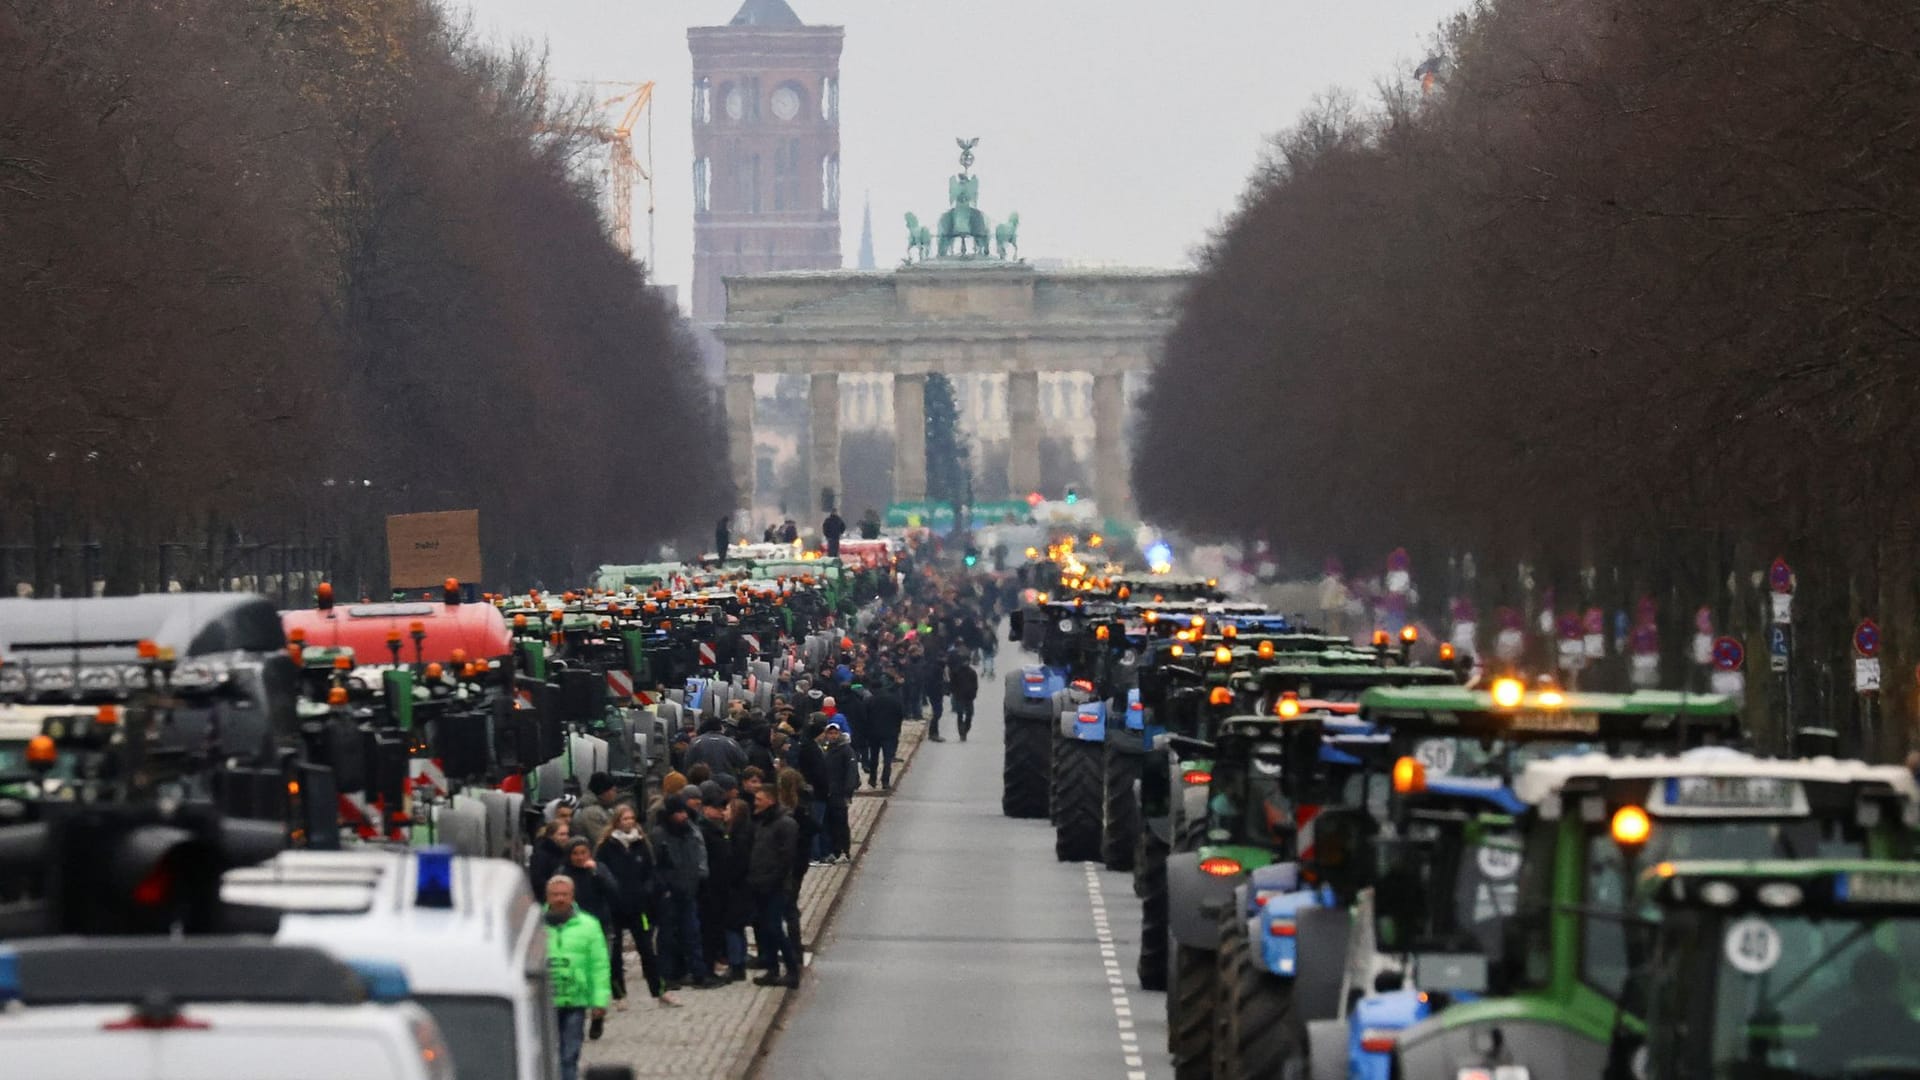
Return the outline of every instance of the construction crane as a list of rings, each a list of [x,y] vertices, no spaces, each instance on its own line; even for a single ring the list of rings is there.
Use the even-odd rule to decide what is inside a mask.
[[[625,106],[618,122],[611,126],[597,125],[585,129],[586,133],[609,146],[609,171],[612,208],[613,237],[617,246],[630,257],[633,252],[632,223],[632,202],[635,178],[646,181],[648,242],[647,265],[650,274],[654,271],[655,211],[653,145],[653,80],[640,83],[574,80],[577,85],[626,88],[623,93],[598,103],[596,111],[603,114],[616,107]],[[645,164],[634,154],[633,133],[643,113],[646,121]]]

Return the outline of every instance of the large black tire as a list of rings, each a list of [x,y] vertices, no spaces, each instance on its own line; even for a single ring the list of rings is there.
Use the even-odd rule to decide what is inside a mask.
[[[1047,816],[1050,745],[1052,734],[1049,724],[1041,720],[1009,717],[1005,721],[1002,810],[1005,816],[1016,818],[1039,818]]]
[[[1252,955],[1246,920],[1239,918],[1231,928],[1222,920],[1222,958],[1233,950],[1239,961],[1231,966],[1223,960],[1220,1012],[1224,1020],[1215,1037],[1224,1043],[1215,1049],[1215,1080],[1263,1080],[1304,1075],[1305,1055],[1297,1024],[1288,1014],[1290,984],[1271,975]]]
[[[1143,887],[1141,894],[1142,930],[1136,973],[1142,989],[1153,991],[1166,991],[1168,984],[1169,915],[1165,849],[1156,842],[1149,842],[1146,858],[1136,863],[1136,870],[1142,873]],[[1153,854],[1156,847],[1160,850],[1157,856]]]
[[[1164,865],[1169,845],[1143,823],[1135,841],[1135,854],[1133,864],[1133,889],[1136,897],[1144,899],[1148,893],[1151,876],[1154,872],[1151,863],[1156,859],[1159,863],[1159,872],[1164,883]]]
[[[1103,745],[1103,810],[1101,858],[1107,870],[1125,872],[1133,870],[1140,835],[1143,830],[1135,790],[1135,782],[1139,769],[1140,756],[1118,751],[1110,738]]]
[[[1172,945],[1172,986],[1167,996],[1169,1041],[1176,1080],[1209,1080],[1212,1065],[1211,1050],[1217,984],[1216,959],[1213,953],[1177,944]]]
[[[1056,859],[1063,862],[1097,861],[1101,856],[1102,774],[1102,744],[1074,739],[1060,739],[1053,748],[1056,762],[1053,806],[1056,836]]]
[[[1236,918],[1239,912],[1238,904],[1228,902],[1220,911],[1216,960],[1217,996],[1213,1012],[1211,1076],[1218,1080],[1236,1074],[1234,1061],[1235,1035],[1233,1022],[1236,1005],[1235,992],[1240,986],[1247,968],[1251,966],[1245,919]]]

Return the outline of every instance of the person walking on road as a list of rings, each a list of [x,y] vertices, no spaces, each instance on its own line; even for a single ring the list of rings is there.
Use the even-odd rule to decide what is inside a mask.
[[[614,811],[620,802],[619,792],[613,778],[607,772],[595,772],[588,781],[588,790],[592,798],[575,812],[572,823],[574,835],[595,842],[606,833],[612,823]]]
[[[544,893],[545,883],[554,875],[562,872],[568,861],[567,851],[571,837],[571,827],[569,821],[555,820],[544,824],[532,846],[528,867],[530,883]]]
[[[959,737],[962,742],[966,741],[973,723],[975,704],[979,687],[979,675],[969,663],[966,652],[962,650],[955,652],[948,670],[948,683]]]
[[[659,961],[655,951],[653,928],[660,897],[666,887],[656,867],[651,845],[640,825],[636,809],[626,803],[617,807],[613,822],[596,851],[596,861],[610,873],[618,887],[612,923],[604,927],[608,934],[612,995],[617,1008],[624,1009],[627,993],[622,936],[632,937],[649,993],[663,1007],[676,1007],[680,1003],[664,989],[659,972]]]
[[[825,541],[826,554],[830,558],[838,558],[840,554],[840,542],[847,529],[845,521],[836,510],[830,510],[822,524],[821,531]]]
[[[890,677],[882,676],[877,687],[866,703],[868,738],[868,758],[866,765],[869,783],[889,792],[905,710],[896,682]]]
[[[561,874],[544,883],[548,963],[559,1044],[560,1080],[578,1080],[579,1060],[590,1023],[596,1029],[603,1024],[610,995],[609,964],[605,934],[598,922],[576,905],[573,880]]]
[[[813,862],[824,862],[826,858],[826,816],[830,780],[822,737],[828,725],[825,713],[815,712],[810,717],[796,756],[796,766],[809,790],[808,804],[797,812],[807,814],[812,827],[812,843],[809,854]]]
[[[941,655],[929,649],[920,661],[921,671],[921,688],[930,703],[930,718],[927,739],[934,742],[945,742],[939,731],[944,708],[944,701],[947,691],[947,669]]]
[[[747,881],[756,914],[756,936],[767,972],[755,980],[756,985],[798,987],[801,964],[798,943],[788,938],[787,929],[789,886],[798,847],[798,828],[772,791],[763,787],[756,796],[753,845],[749,861]]]

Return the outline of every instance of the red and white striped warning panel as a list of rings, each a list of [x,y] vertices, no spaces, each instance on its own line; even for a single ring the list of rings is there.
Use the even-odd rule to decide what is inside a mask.
[[[634,693],[634,687],[632,675],[628,672],[614,669],[608,669],[605,674],[607,686],[617,699],[624,701],[632,697]]]
[[[633,696],[637,705],[644,707],[650,707],[656,705],[656,700],[652,694],[643,690],[636,690]]]
[[[717,654],[713,644],[701,641],[698,645],[698,661],[701,665],[712,666],[717,665]]]
[[[515,688],[515,707],[519,709],[531,710],[535,708],[533,695],[530,689]]]
[[[416,789],[427,789],[435,796],[445,796],[449,790],[441,761],[437,759],[416,759],[410,759],[411,782]]]
[[[757,636],[752,634],[742,634],[742,641],[746,649],[751,653],[758,656],[762,651],[762,646]]]

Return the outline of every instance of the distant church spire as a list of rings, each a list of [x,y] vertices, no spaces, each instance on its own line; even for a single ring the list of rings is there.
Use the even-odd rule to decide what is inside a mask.
[[[858,256],[858,269],[865,270],[876,269],[873,241],[870,192],[865,195],[862,230]]]

